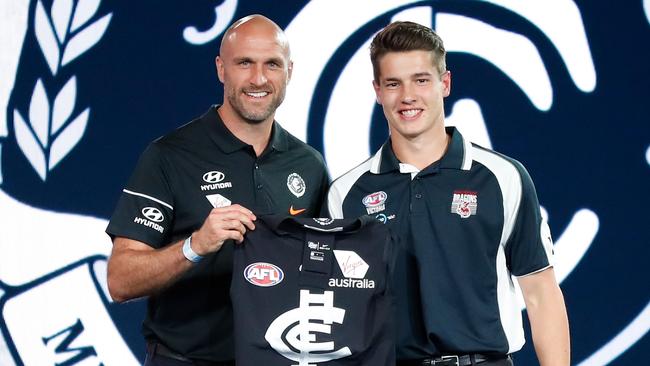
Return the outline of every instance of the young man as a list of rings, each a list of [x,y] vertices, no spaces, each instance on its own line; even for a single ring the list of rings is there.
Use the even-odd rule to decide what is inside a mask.
[[[275,23],[259,14],[239,19],[224,34],[216,64],[219,79],[224,85],[224,105],[211,107],[204,115],[152,143],[143,154],[118,203],[106,232],[115,240],[108,266],[108,285],[111,296],[119,302],[149,295],[148,312],[142,328],[148,346],[145,365],[234,365],[233,325],[232,310],[229,294],[233,246],[241,242],[246,231],[254,229],[255,213],[269,213],[316,216],[328,185],[328,176],[320,154],[285,131],[274,119],[275,110],[282,103],[292,70],[289,45],[283,32]]]
[[[410,22],[395,22],[377,34],[371,43],[371,56],[374,72],[374,90],[388,122],[390,137],[375,155],[335,181],[330,189],[327,207],[331,217],[339,218],[370,214],[389,225],[402,251],[397,257],[394,276],[398,317],[398,365],[512,365],[510,354],[520,349],[524,342],[522,322],[511,276],[515,276],[523,292],[532,329],[534,345],[541,365],[569,365],[569,330],[562,294],[556,282],[552,266],[552,244],[547,224],[542,219],[533,183],[520,162],[468,142],[455,128],[445,128],[443,101],[450,93],[451,75],[446,69],[444,43],[432,29]]]

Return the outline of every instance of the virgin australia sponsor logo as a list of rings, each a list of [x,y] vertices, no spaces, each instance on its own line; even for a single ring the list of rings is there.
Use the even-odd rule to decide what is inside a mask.
[[[342,250],[334,250],[334,254],[342,274],[347,278],[341,279],[331,278],[328,283],[329,287],[352,288],[359,288],[364,289],[375,288],[375,281],[364,278],[370,266],[354,251]]]
[[[210,184],[201,185],[201,190],[205,191],[210,190],[228,188],[232,188],[232,182],[222,182],[225,178],[225,174],[219,171],[210,171],[203,174],[202,179],[206,182]]]
[[[343,279],[339,279],[331,278],[328,283],[329,287],[349,288],[353,288],[366,289],[375,288],[375,283],[373,280],[363,279],[360,280],[356,279],[351,279],[347,278]]]

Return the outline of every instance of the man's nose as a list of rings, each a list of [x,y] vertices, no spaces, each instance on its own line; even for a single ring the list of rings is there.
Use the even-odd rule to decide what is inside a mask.
[[[263,65],[260,65],[253,68],[252,73],[250,80],[251,84],[259,86],[263,85],[267,83],[268,79],[266,76],[265,71]]]
[[[416,101],[416,94],[414,88],[414,86],[410,84],[407,84],[403,85],[402,90],[400,97],[401,97],[401,102],[406,104],[410,104]]]

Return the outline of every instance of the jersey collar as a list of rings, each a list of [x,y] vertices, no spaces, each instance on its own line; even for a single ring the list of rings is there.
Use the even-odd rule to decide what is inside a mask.
[[[469,170],[472,164],[471,149],[471,142],[465,139],[459,131],[454,127],[446,127],[446,133],[451,135],[450,145],[442,159],[437,162],[433,163],[431,167],[438,169],[446,169]],[[374,174],[381,174],[393,171],[400,171],[400,162],[395,155],[391,145],[390,136],[387,140],[371,159],[370,172]]]
[[[261,215],[257,218],[263,221],[278,235],[289,235],[301,238],[305,230],[337,233],[335,232],[352,233],[358,231],[365,226],[372,222],[377,221],[372,217],[367,215],[356,218],[335,220],[327,218],[308,218],[290,217],[278,215]]]
[[[230,153],[247,148],[250,146],[237,138],[225,125],[217,110],[221,105],[213,105],[210,109],[202,118],[207,129],[210,137],[224,153]],[[268,146],[275,150],[280,151],[286,151],[288,148],[288,142],[287,133],[275,120],[272,127],[271,140]]]

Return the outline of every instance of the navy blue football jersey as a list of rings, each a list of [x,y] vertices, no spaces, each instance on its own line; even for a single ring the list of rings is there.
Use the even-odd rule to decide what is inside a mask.
[[[238,365],[310,366],[395,365],[393,310],[389,276],[392,241],[386,226],[368,216],[355,219],[329,219],[262,216],[256,222],[256,230],[247,233],[244,242],[235,248],[231,295],[234,310],[236,359]]]

